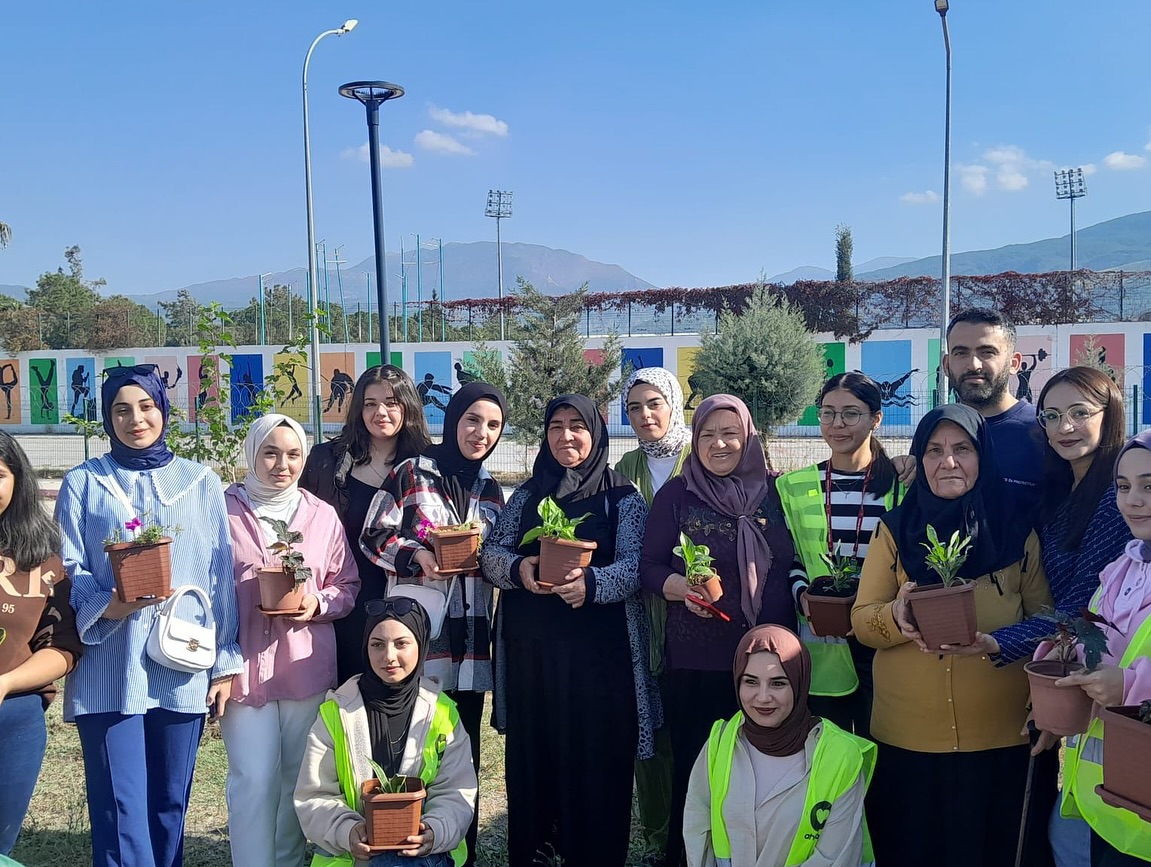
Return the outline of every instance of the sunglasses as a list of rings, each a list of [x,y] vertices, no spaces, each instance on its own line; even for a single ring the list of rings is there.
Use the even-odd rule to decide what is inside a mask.
[[[132,375],[146,376],[152,374],[158,374],[159,370],[159,365],[152,363],[147,364],[139,364],[128,366],[117,365],[117,366],[105,369],[102,374],[105,378],[126,377]]]
[[[406,596],[398,596],[370,600],[365,604],[364,609],[366,614],[373,617],[386,615],[390,613],[399,616],[403,616],[417,609],[423,610],[415,600]]]

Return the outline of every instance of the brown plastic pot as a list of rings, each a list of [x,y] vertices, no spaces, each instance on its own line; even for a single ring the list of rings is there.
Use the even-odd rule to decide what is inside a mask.
[[[281,612],[302,610],[306,584],[295,585],[293,577],[281,567],[265,567],[257,570],[261,602],[260,607],[266,612]]]
[[[374,777],[361,784],[362,813],[365,820],[369,847],[377,852],[409,848],[411,844],[405,842],[407,837],[418,834],[423,802],[427,794],[420,777],[405,777],[406,791],[398,793],[376,793],[378,782]]]
[[[165,537],[152,544],[140,544],[125,542],[106,545],[104,549],[108,555],[118,597],[121,602],[132,602],[146,598],[167,598],[171,593],[171,559],[170,552],[171,538]]]
[[[555,586],[570,583],[566,578],[567,574],[577,568],[583,568],[589,565],[597,543],[581,540],[569,540],[543,536],[540,540],[540,558],[538,566],[538,583],[545,586]]]
[[[481,531],[477,526],[461,529],[433,529],[429,531],[439,572],[469,572],[478,569],[478,555]]]
[[[941,651],[942,644],[964,646],[974,644],[976,628],[975,581],[969,581],[964,583],[947,587],[940,585],[930,585],[915,588],[908,598],[911,614],[926,645],[932,651]]]
[[[1104,728],[1103,751],[1103,791],[1098,793],[1106,801],[1134,812],[1147,822],[1151,822],[1151,724],[1143,723],[1137,719],[1139,709],[1136,705],[1104,708],[1100,713]],[[1126,803],[1115,804],[1116,798]]]
[[[1054,682],[1063,677],[1086,670],[1080,663],[1063,663],[1057,660],[1040,660],[1027,663],[1024,668],[1030,682],[1032,713],[1037,729],[1062,737],[1078,734],[1086,731],[1090,723],[1093,704],[1092,700],[1080,687],[1055,687]]]
[[[724,594],[721,577],[713,571],[710,577],[701,583],[693,584],[689,585],[691,590],[703,596],[705,600],[713,603],[719,601]]]
[[[805,596],[810,615],[809,622],[813,632],[820,637],[846,637],[852,628],[851,619],[851,610],[856,598],[856,593],[844,597],[814,594],[807,590]]]

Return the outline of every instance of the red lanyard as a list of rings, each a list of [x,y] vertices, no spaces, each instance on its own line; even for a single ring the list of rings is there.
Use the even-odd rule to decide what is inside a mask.
[[[862,527],[865,513],[865,501],[874,461],[867,468],[863,481],[856,524],[854,545],[851,559],[858,561],[859,550],[861,542]],[[832,474],[831,460],[828,460],[825,478],[825,509],[828,531],[828,555],[835,555],[835,546],[832,540],[831,524],[832,518],[831,504]]]

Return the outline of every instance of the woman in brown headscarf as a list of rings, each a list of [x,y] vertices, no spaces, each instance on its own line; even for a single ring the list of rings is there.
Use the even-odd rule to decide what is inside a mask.
[[[864,796],[874,763],[874,745],[810,714],[807,704],[811,675],[810,654],[795,634],[782,626],[764,625],[750,630],[740,641],[733,660],[733,673],[740,710],[729,721],[718,720],[692,771],[684,817],[684,834],[688,867],[714,867],[720,860],[732,867],[782,867],[791,863],[826,867],[858,867],[873,860],[863,818]]]

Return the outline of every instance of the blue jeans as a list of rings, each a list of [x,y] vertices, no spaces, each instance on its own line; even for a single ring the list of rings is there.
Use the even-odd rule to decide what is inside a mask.
[[[41,767],[46,748],[47,736],[42,700],[39,695],[20,695],[5,699],[0,705],[0,754],[3,758],[3,783],[0,787],[0,854],[7,855],[12,851],[28,808]]]
[[[372,857],[369,863],[369,867],[452,867],[452,860],[450,854],[446,853],[432,854],[416,858],[403,856],[396,852],[385,852]]]

